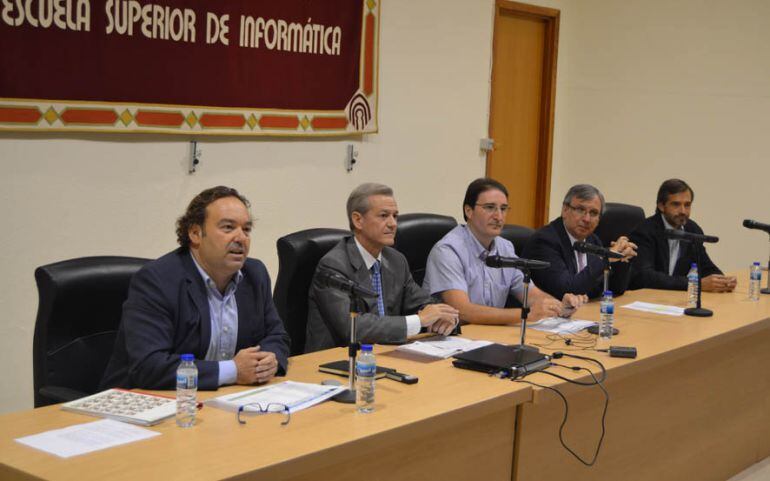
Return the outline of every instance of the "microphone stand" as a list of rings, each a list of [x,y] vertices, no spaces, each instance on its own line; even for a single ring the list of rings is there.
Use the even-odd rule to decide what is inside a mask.
[[[698,317],[709,317],[713,315],[713,311],[703,308],[701,303],[702,287],[702,275],[700,267],[698,270],[698,291],[696,307],[694,308],[686,308],[683,313],[686,315]],[[697,266],[701,266],[701,258],[703,247],[702,243],[693,240],[692,243],[696,253]]]
[[[763,288],[760,292],[763,294],[770,294],[770,258],[768,258],[767,263],[767,287]],[[768,235],[768,239],[770,239],[770,235]],[[767,233],[770,234],[770,232]]]
[[[356,340],[356,318],[362,310],[361,308],[362,300],[358,294],[351,292],[350,333],[348,348],[348,372],[348,389],[345,390],[332,397],[332,400],[342,403],[351,404],[356,402],[355,375],[355,365],[359,344]]]
[[[609,257],[607,256],[602,256],[604,266],[603,271],[603,292],[609,291],[609,279],[611,267]]]
[[[529,269],[525,268],[519,268],[523,275],[523,296],[522,301],[521,324],[521,329],[520,344],[517,346],[513,346],[519,351],[525,351],[540,352],[537,347],[526,345],[525,341],[528,315],[530,311],[528,299],[529,284],[531,280],[531,274]]]

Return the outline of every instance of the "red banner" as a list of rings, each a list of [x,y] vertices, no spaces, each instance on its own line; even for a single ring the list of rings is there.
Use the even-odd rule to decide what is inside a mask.
[[[0,130],[23,130],[161,132],[192,134],[301,135],[342,135],[377,131],[378,32],[379,0],[141,0],[0,0]]]

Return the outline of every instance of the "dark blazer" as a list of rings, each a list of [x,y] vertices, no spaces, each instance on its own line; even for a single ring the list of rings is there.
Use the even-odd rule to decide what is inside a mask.
[[[669,247],[668,240],[664,235],[665,228],[661,214],[657,213],[643,221],[630,236],[631,241],[638,245],[638,255],[635,260],[632,272],[631,289],[646,288],[680,290],[687,290],[687,274],[692,263],[697,262],[697,257],[692,243],[680,241],[679,248],[679,256],[672,275],[668,275],[669,267]],[[700,275],[704,277],[714,274],[722,274],[721,270],[713,263],[704,249],[702,253],[701,261],[698,267]],[[688,220],[684,226],[684,231],[693,233],[704,234],[702,230],[693,220]]]
[[[337,346],[347,345],[349,341],[351,299],[349,295],[335,288],[322,287],[318,280],[319,270],[323,269],[335,271],[363,286],[371,287],[371,275],[357,247],[353,235],[342,240],[320,260],[310,289],[306,345],[306,353]],[[356,322],[357,340],[366,343],[398,343],[406,341],[406,315],[416,314],[423,306],[436,301],[413,280],[407,261],[403,254],[392,248],[386,246],[382,252],[381,274],[383,295],[386,315],[381,318],[377,313],[377,303],[375,298],[365,299]]]
[[[550,268],[532,271],[532,279],[537,287],[558,299],[562,299],[565,293],[585,294],[592,298],[601,296],[603,292],[603,260],[593,255],[586,255],[587,265],[579,274],[577,270],[577,264],[574,251],[561,216],[535,232],[526,244],[522,257],[550,262]],[[629,283],[629,262],[613,262],[609,282],[609,288],[615,297],[624,293]],[[603,245],[597,235],[592,234],[586,239],[587,243]]]
[[[204,282],[187,248],[180,248],[144,266],[131,280],[113,355],[102,380],[102,388],[121,387],[125,388],[170,389],[175,388],[175,375],[182,353],[193,353],[199,374],[199,389],[214,390],[218,388],[219,365],[217,361],[203,360],[208,350],[211,334],[209,305]],[[238,333],[236,351],[259,344],[262,350],[275,353],[279,364],[279,374],[286,374],[289,338],[274,306],[270,290],[270,280],[264,264],[259,260],[247,259],[242,269],[243,277],[235,293],[238,315]]]

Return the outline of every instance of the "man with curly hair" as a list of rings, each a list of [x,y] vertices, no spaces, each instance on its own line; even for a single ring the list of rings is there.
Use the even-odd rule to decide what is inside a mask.
[[[248,258],[252,222],[248,201],[236,189],[218,186],[203,191],[190,202],[186,212],[177,222],[178,249],[146,265],[132,278],[113,355],[102,381],[102,388],[117,387],[155,389],[172,389],[175,385],[175,373],[182,354],[193,353],[199,374],[199,388],[213,390],[224,384],[250,384],[266,382],[274,376],[286,374],[289,339],[273,303],[267,270],[261,261]]]

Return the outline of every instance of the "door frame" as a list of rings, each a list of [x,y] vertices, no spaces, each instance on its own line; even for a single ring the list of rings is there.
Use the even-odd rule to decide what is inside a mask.
[[[496,28],[501,10],[522,17],[534,18],[545,22],[545,38],[542,83],[542,97],[540,109],[540,117],[538,155],[537,189],[538,195],[535,204],[535,218],[541,225],[545,225],[548,221],[550,202],[550,188],[552,165],[554,121],[558,48],[558,39],[560,16],[560,10],[526,4],[509,0],[496,0],[493,29],[492,66],[490,82],[490,110],[488,132],[491,137],[493,113],[495,102],[492,85],[494,78],[494,56],[497,45]],[[486,173],[490,168],[490,158],[487,154]]]

